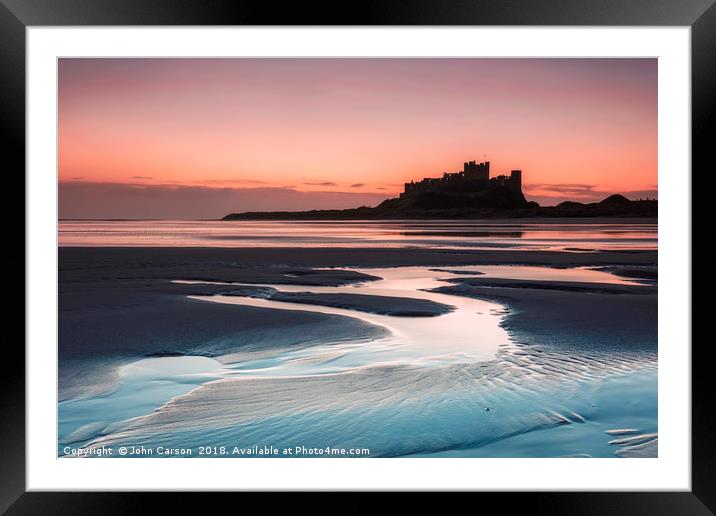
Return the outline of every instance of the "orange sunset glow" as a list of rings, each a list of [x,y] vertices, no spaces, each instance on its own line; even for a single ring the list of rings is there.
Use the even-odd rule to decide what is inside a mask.
[[[337,208],[373,205],[402,191],[403,183],[461,169],[463,161],[488,159],[495,174],[522,169],[525,197],[548,206],[566,200],[590,202],[618,192],[632,198],[657,196],[657,60],[649,59],[438,59],[60,59],[59,64],[59,148],[60,216],[66,218],[139,217],[182,218],[218,217],[230,211]]]

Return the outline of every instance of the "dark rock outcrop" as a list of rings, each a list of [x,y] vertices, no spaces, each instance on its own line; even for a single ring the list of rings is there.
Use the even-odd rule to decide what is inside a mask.
[[[583,203],[572,201],[565,201],[556,206],[541,207],[534,201],[527,202],[520,194],[521,199],[514,198],[512,193],[507,190],[491,190],[483,192],[464,193],[448,192],[423,192],[384,201],[376,207],[363,207],[341,210],[314,210],[299,212],[256,212],[234,213],[225,216],[222,220],[341,220],[430,219],[532,218],[575,218],[598,217],[631,218],[656,218],[658,213],[658,202],[654,200],[642,200],[632,201],[619,194],[612,195],[600,202],[592,203]]]

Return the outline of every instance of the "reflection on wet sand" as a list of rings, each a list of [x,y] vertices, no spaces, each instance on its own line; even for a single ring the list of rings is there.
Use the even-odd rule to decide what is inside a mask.
[[[279,247],[298,244],[303,247],[390,247],[452,249],[489,249],[494,248],[591,251],[599,249],[655,249],[657,242],[657,224],[652,222],[632,223],[616,222],[612,223],[583,221],[568,223],[545,222],[423,221],[322,221],[318,222],[252,221],[61,221],[59,231],[60,246],[108,246],[112,247],[135,246],[258,247]]]

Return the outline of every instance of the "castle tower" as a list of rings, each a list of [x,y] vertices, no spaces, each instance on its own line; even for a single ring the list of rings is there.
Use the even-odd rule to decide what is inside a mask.
[[[466,179],[483,180],[489,180],[489,162],[479,163],[474,162],[476,161],[470,161],[468,162],[464,162],[463,174]]]
[[[510,176],[510,184],[512,188],[518,191],[521,191],[521,170],[512,170]]]

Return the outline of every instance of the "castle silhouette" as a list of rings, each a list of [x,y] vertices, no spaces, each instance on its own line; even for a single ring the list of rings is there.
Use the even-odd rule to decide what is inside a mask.
[[[221,220],[361,220],[434,219],[470,219],[503,217],[507,218],[552,217],[656,217],[658,212],[657,200],[632,201],[621,195],[612,195],[599,202],[587,203],[565,201],[555,206],[540,207],[537,202],[526,200],[522,191],[522,170],[512,170],[509,175],[500,175],[490,178],[490,162],[469,161],[464,163],[463,170],[456,172],[445,172],[440,178],[430,178],[404,183],[404,190],[399,197],[387,199],[374,207],[362,206],[358,208],[323,210],[230,213]]]
[[[523,197],[521,186],[521,170],[512,170],[510,176],[502,175],[490,178],[490,161],[478,163],[474,161],[464,162],[463,170],[456,172],[445,172],[441,178],[425,178],[417,182],[413,181],[404,184],[404,191],[400,194],[401,198],[415,194],[428,192],[437,193],[455,192],[460,193],[474,193],[492,190],[507,190],[516,197]]]

